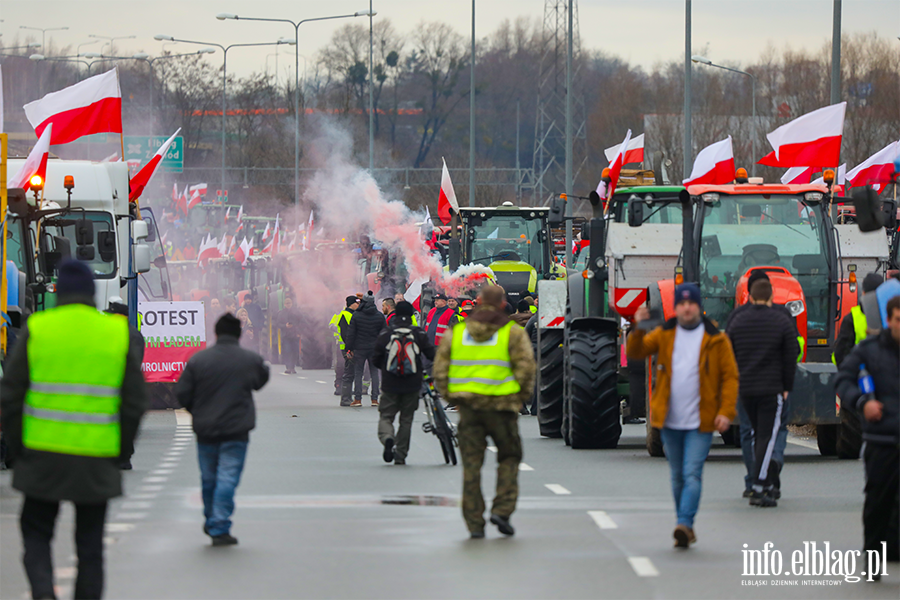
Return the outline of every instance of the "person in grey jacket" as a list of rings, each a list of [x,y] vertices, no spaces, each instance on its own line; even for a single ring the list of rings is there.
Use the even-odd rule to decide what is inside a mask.
[[[215,329],[217,342],[215,346],[199,352],[189,360],[175,388],[177,399],[192,415],[193,429],[197,436],[205,522],[203,531],[211,537],[213,546],[235,545],[239,541],[230,534],[235,491],[240,479],[249,442],[249,432],[255,428],[255,407],[252,392],[259,390],[269,381],[269,365],[256,353],[240,347],[241,323],[232,314],[225,314],[217,321]]]

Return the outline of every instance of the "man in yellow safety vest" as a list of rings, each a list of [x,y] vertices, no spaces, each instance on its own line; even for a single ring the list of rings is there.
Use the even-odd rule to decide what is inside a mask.
[[[832,362],[839,366],[854,347],[868,336],[866,317],[860,305],[852,307],[849,317],[845,317],[842,321],[840,329],[835,341],[835,347],[832,357]],[[862,295],[875,291],[884,281],[882,276],[875,273],[868,273],[862,281]]]
[[[51,546],[60,501],[67,500],[76,504],[78,572],[74,592],[75,598],[100,598],[103,590],[104,527],[108,500],[123,494],[119,464],[121,450],[132,445],[148,401],[141,366],[142,348],[138,339],[130,333],[126,316],[97,312],[94,303],[94,283],[91,270],[81,261],[69,260],[60,265],[57,283],[58,307],[32,315],[8,359],[0,390],[3,430],[10,447],[10,467],[14,469],[13,486],[25,495],[20,521],[24,549],[23,560],[34,598],[55,598]]]
[[[516,326],[505,312],[506,294],[501,286],[487,286],[479,292],[478,307],[465,321],[454,326],[451,333],[444,335],[436,357],[433,370],[436,387],[447,401],[458,406],[460,416],[458,438],[464,473],[462,508],[463,516],[472,538],[484,538],[484,515],[485,505],[481,490],[481,469],[489,435],[496,445],[498,466],[496,495],[492,503],[490,520],[504,536],[515,534],[509,518],[515,509],[518,493],[517,478],[522,449],[517,423],[518,413],[523,401],[531,397],[536,368],[531,344],[522,328]]]

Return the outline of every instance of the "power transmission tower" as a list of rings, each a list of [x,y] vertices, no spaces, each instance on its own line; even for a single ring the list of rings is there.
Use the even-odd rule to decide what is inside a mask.
[[[535,190],[534,203],[538,206],[565,189],[565,161],[566,71],[568,0],[545,0],[542,36],[542,55],[538,83],[533,168],[535,179]],[[573,155],[574,177],[576,181],[587,160],[588,154],[584,96],[579,74],[582,61],[580,42],[577,1],[574,5],[573,75],[574,123],[574,148]]]

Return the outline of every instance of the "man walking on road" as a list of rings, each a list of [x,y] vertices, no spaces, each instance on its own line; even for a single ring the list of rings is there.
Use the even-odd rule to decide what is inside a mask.
[[[794,325],[790,317],[782,311],[772,306],[773,287],[768,279],[757,279],[750,288],[751,309],[745,310],[731,320],[725,332],[731,341],[740,376],[739,394],[754,434],[754,471],[752,492],[748,499],[751,506],[775,507],[780,493],[780,465],[772,459],[778,433],[784,420],[784,403],[793,386],[799,349]]]
[[[349,334],[351,320],[360,303],[359,297],[352,295],[345,298],[346,308],[338,314],[337,323],[337,338],[343,362],[340,372],[340,406],[345,407],[351,406],[352,400],[352,389],[355,376],[355,368],[352,354],[348,351],[346,344]]]
[[[694,283],[683,283],[675,289],[675,317],[649,332],[641,324],[651,316],[645,305],[635,313],[636,326],[629,335],[626,348],[628,358],[638,361],[657,354],[657,383],[651,399],[651,426],[660,430],[665,453],[669,463],[678,523],[673,533],[676,547],[687,548],[697,540],[693,527],[701,496],[703,466],[711,445],[713,431],[726,432],[735,416],[735,407],[738,390],[738,373],[730,342],[714,323],[702,315],[702,297],[699,289]]]
[[[230,534],[232,522],[230,518],[234,510],[234,496],[243,468],[249,441],[249,432],[255,428],[255,407],[252,392],[260,390],[269,380],[269,367],[259,354],[240,347],[241,323],[233,316],[225,313],[216,324],[217,344],[191,357],[174,389],[179,403],[191,413],[194,431],[197,436],[205,520],[203,531],[212,538],[213,546],[237,545],[238,540]]]
[[[489,519],[505,535],[514,535],[514,529],[509,519],[515,509],[518,495],[518,469],[523,455],[517,422],[519,409],[532,393],[536,367],[531,345],[522,328],[516,326],[504,311],[505,291],[500,286],[486,286],[479,294],[478,308],[462,323],[457,325],[443,338],[434,363],[434,378],[437,389],[447,401],[458,406],[460,415],[458,438],[464,473],[462,508],[463,516],[472,538],[484,538],[485,504],[481,488],[481,472],[489,435],[497,448],[497,485]]]
[[[373,355],[375,351],[375,341],[386,324],[384,315],[379,312],[375,305],[374,296],[370,293],[364,297],[350,322],[348,334],[344,339],[349,356],[353,359],[355,375],[354,382],[354,399],[351,407],[360,407],[363,388],[363,376],[367,362],[370,368],[371,382],[371,403],[373,407],[378,406],[379,388],[379,373],[373,361]]]
[[[376,340],[373,362],[383,372],[382,389],[379,408],[380,416],[378,428],[379,441],[384,445],[383,460],[399,465],[406,465],[412,424],[418,406],[423,377],[423,355],[430,360],[434,359],[435,349],[421,329],[412,325],[413,305],[404,301],[399,303],[387,329],[383,330]],[[393,421],[399,411],[399,428],[395,437]]]
[[[141,366],[142,347],[138,338],[130,333],[126,317],[98,312],[94,305],[94,281],[90,269],[82,262],[70,260],[61,264],[57,283],[58,307],[33,314],[8,358],[0,389],[2,430],[9,447],[8,465],[14,470],[12,486],[25,494],[20,521],[24,550],[23,561],[34,598],[55,598],[51,545],[60,501],[66,500],[75,503],[78,570],[73,597],[90,599],[101,598],[104,585],[104,531],[108,500],[122,494],[122,478],[119,466],[122,448],[131,448],[148,401]]]
[[[285,366],[285,374],[296,374],[295,368],[299,360],[300,337],[299,330],[299,317],[293,306],[293,299],[289,296],[285,296],[284,301],[284,307],[278,314],[278,323],[280,335],[281,352]]]
[[[900,361],[900,296],[894,296],[887,303],[888,328],[858,344],[841,364],[835,383],[835,389],[842,402],[842,410],[855,410],[863,416],[862,423],[866,480],[865,491],[866,497],[863,512],[864,536],[864,550],[878,552],[882,551],[882,542],[887,544],[887,561],[900,561],[900,538],[898,534],[898,520],[900,516],[900,405],[900,382],[898,378],[898,365]],[[861,389],[862,371],[868,371],[874,392],[865,393]]]

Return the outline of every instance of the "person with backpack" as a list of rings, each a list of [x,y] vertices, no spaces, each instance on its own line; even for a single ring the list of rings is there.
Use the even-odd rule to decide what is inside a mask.
[[[434,360],[435,349],[422,329],[412,324],[413,306],[405,301],[400,301],[397,306],[389,325],[377,338],[372,362],[383,372],[382,389],[379,410],[378,438],[384,447],[383,458],[385,462],[404,465],[407,457],[413,420],[418,406],[423,377],[422,354],[429,360]],[[395,437],[394,418],[400,412],[399,427]]]

